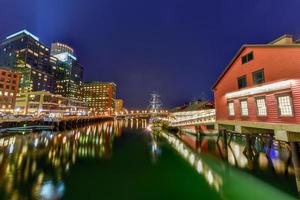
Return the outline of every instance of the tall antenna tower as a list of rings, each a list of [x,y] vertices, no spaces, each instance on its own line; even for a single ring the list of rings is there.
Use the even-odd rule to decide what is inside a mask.
[[[160,100],[160,95],[156,92],[152,92],[150,95],[149,107],[150,111],[157,111],[161,109],[163,105],[161,99]]]

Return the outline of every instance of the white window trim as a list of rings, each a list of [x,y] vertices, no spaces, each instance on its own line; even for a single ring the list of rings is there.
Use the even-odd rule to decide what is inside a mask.
[[[294,117],[294,114],[293,101],[292,97],[290,93],[284,93],[282,94],[278,94],[276,95],[277,105],[278,115],[281,117]],[[284,97],[287,96],[289,97],[289,100],[291,108],[290,107],[291,111],[291,114],[287,114],[283,115],[281,112],[279,99],[280,97]]]
[[[234,102],[232,101],[227,103],[228,111],[228,115],[232,117],[233,116],[235,116],[235,111]],[[232,111],[230,106],[230,105],[232,105]]]
[[[240,100],[240,106],[241,116],[245,117],[248,116],[249,116],[249,111],[248,102],[245,98],[244,100]],[[247,114],[243,114],[243,109],[242,104],[243,102],[247,102],[246,103]]]
[[[261,117],[265,117],[268,116],[268,110],[267,106],[266,97],[262,96],[263,97],[257,97],[255,98],[256,110],[257,116]],[[260,113],[257,101],[260,100],[263,99],[264,101],[265,111],[266,109],[266,114],[260,114]]]

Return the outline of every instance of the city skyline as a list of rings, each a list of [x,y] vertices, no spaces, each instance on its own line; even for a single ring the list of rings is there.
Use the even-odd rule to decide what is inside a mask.
[[[0,0],[0,118],[0,199],[24,200],[29,199],[57,200],[64,199],[80,200],[93,199],[139,199],[148,200],[173,199],[254,200],[279,200],[298,199],[300,192],[300,26],[298,21],[300,1],[258,0],[236,1],[214,0],[209,1],[189,0],[27,0]],[[112,187],[112,183],[118,183],[119,187]]]
[[[41,41],[50,47],[51,43],[56,41],[68,44],[73,47],[85,69],[84,81],[114,81],[119,87],[117,96],[125,100],[125,106],[129,108],[146,107],[149,99],[149,93],[155,90],[160,93],[165,106],[172,107],[195,98],[205,95],[212,99],[211,87],[221,73],[242,44],[249,43],[266,43],[286,33],[294,35],[298,40],[300,31],[296,21],[298,2],[293,0],[293,4],[283,4],[278,1],[222,3],[216,1],[204,3],[193,1],[184,4],[179,1],[169,1],[162,3],[158,1],[144,2],[133,0],[129,2],[112,2],[100,1],[96,2],[68,1],[46,1],[40,2],[32,0],[26,2],[20,1],[1,1],[1,7],[7,7],[0,14],[1,19],[0,23],[1,29],[0,37],[3,41],[6,36],[25,28],[39,37]]]

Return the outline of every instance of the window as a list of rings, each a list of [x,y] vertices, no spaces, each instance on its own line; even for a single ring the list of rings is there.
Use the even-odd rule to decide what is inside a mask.
[[[241,111],[241,115],[244,116],[248,116],[248,104],[247,100],[242,100],[241,102],[240,100]]]
[[[242,57],[242,64],[244,64],[252,60],[253,60],[254,57],[253,52],[251,52]]]
[[[259,70],[252,73],[253,79],[253,84],[255,85],[260,84],[265,82],[264,74],[264,70],[262,69],[263,70]]]
[[[234,116],[235,114],[234,107],[234,103],[233,102],[229,102],[228,104],[228,108],[229,116]]]
[[[238,81],[238,87],[239,89],[247,87],[247,80],[246,75],[239,77],[237,81]]]
[[[278,108],[280,117],[281,116],[293,116],[292,99],[290,95],[291,94],[281,94],[283,95],[278,95],[277,98]]]
[[[267,110],[265,97],[260,97],[256,98],[256,103],[257,115],[260,116],[267,116]]]

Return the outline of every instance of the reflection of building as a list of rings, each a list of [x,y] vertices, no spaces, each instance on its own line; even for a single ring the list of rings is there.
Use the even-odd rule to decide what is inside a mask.
[[[81,93],[83,101],[87,102],[88,105],[92,112],[111,112],[114,110],[115,106],[116,88],[116,84],[112,82],[91,82],[87,83],[84,83],[81,88]]]
[[[243,45],[220,77],[212,89],[214,89],[216,113],[219,129],[223,128],[245,133],[262,133],[260,132],[274,133],[276,138],[280,140],[288,140],[297,137],[300,133],[300,63],[300,44],[293,42],[292,36],[286,35],[268,44],[256,45]]]
[[[53,43],[51,47],[51,51],[52,61],[56,69],[54,74],[55,78],[55,93],[60,94],[63,96],[72,98],[76,99],[80,99],[81,95],[80,94],[80,85],[82,84],[83,74],[83,69],[82,65],[78,62],[76,57],[74,56],[74,52],[72,48],[64,44],[58,43]]]
[[[107,159],[111,157],[113,145],[114,135],[113,131],[115,128],[113,123],[109,122],[85,127],[79,130],[72,130],[67,132],[67,134],[55,134],[51,131],[44,131],[21,136],[17,135],[0,138],[0,199],[27,199],[30,194],[32,199],[61,199],[64,193],[64,183],[63,178],[73,165],[75,165],[79,160],[95,158]],[[18,176],[23,178],[13,179]],[[19,188],[25,189],[20,192]],[[52,170],[45,170],[45,167]],[[14,180],[13,184],[10,183]]]
[[[16,100],[16,96],[18,92],[18,87],[20,79],[20,74],[12,72],[6,69],[1,69],[0,67],[0,111],[5,111],[10,112],[14,109]]]
[[[115,99],[115,110],[116,112],[120,112],[123,111],[123,105],[124,103],[122,99]]]
[[[3,41],[0,47],[0,65],[13,68],[13,70],[22,74],[20,82],[20,92],[33,91],[41,91],[39,90],[52,91],[53,89],[53,76],[49,62],[50,52],[46,46],[40,42],[38,38],[27,31],[24,30],[9,36]]]
[[[58,113],[74,115],[81,114],[86,114],[88,110],[87,107],[86,103],[85,103],[81,101],[63,97],[60,95],[51,94],[51,93],[44,91],[37,91],[39,92],[35,92],[23,93],[18,96],[16,102],[16,108],[21,111],[19,112],[25,114]]]

